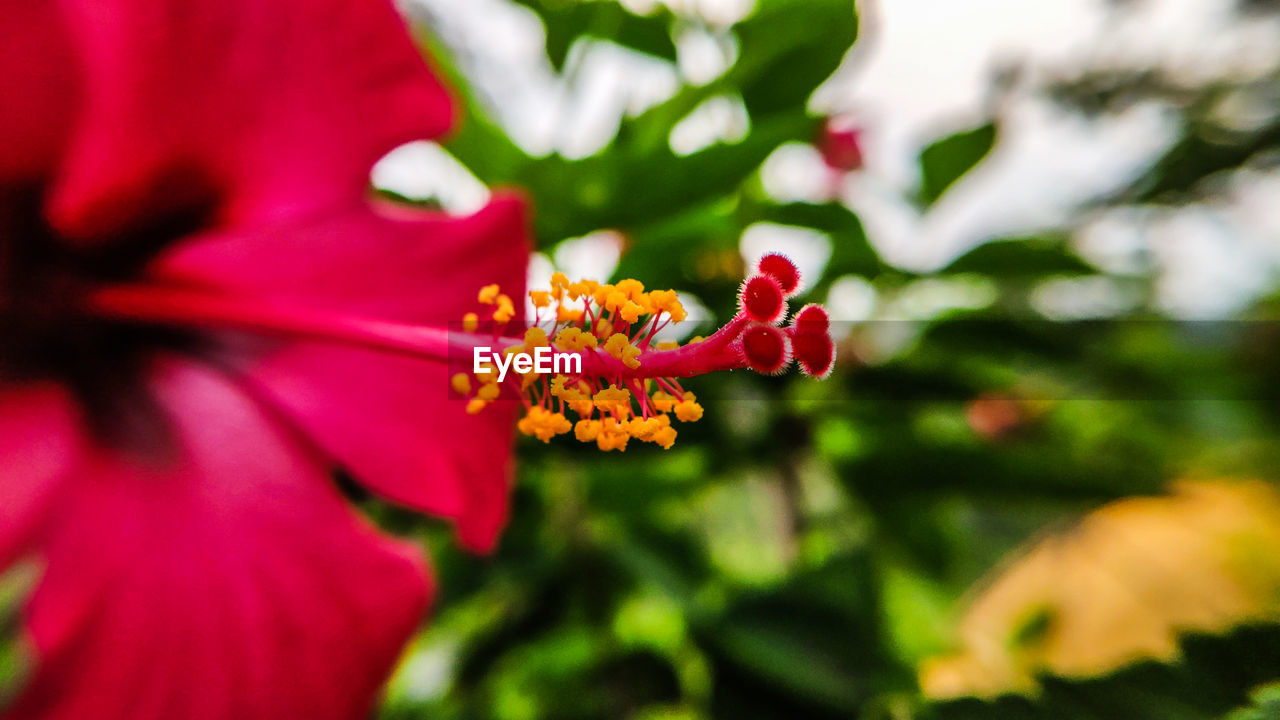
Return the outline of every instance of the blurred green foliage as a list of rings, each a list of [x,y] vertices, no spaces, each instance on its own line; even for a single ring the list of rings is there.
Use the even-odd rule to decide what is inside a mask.
[[[676,60],[676,48],[670,32],[671,12],[661,9],[648,16],[642,16],[629,12],[616,2],[579,2],[572,0],[519,0],[519,4],[526,6],[538,13],[545,21],[547,57],[556,71],[562,71],[572,44],[580,38],[593,38],[607,40],[636,51],[673,61]]]
[[[539,248],[599,229],[620,229],[628,240],[617,274],[696,294],[719,319],[732,315],[741,270],[737,244],[745,229],[760,222],[812,229],[829,241],[830,259],[796,302],[823,301],[839,282],[871,287],[882,306],[940,287],[952,300],[909,322],[869,322],[846,327],[835,374],[827,381],[736,373],[691,382],[709,411],[667,452],[645,447],[616,456],[572,443],[522,443],[511,527],[493,558],[459,554],[444,531],[382,507],[381,520],[432,543],[441,590],[433,620],[415,643],[387,695],[383,719],[699,718],[1169,718],[1262,718],[1278,703],[1264,682],[1280,677],[1275,629],[1249,627],[1225,638],[1191,637],[1178,665],[1141,664],[1087,682],[1047,679],[1040,697],[929,706],[918,695],[915,664],[948,647],[964,592],[1025,540],[1116,497],[1157,492],[1177,476],[1267,475],[1279,458],[1274,396],[1276,335],[1265,322],[1183,325],[1163,321],[1149,303],[1154,279],[1146,274],[1108,275],[1075,252],[1071,226],[1030,237],[992,239],[929,276],[896,268],[878,256],[854,213],[842,203],[778,203],[763,191],[759,166],[781,144],[814,141],[822,121],[806,108],[811,93],[835,70],[858,35],[852,0],[760,0],[754,14],[722,32],[736,41],[739,60],[717,80],[681,87],[671,99],[623,121],[617,137],[602,151],[581,159],[526,154],[504,134],[451,62],[447,46],[428,36],[433,52],[460,90],[469,118],[446,148],[489,185],[518,184],[533,196]],[[613,1],[519,0],[545,20],[548,59],[561,70],[575,43],[606,40],[661,58],[673,57],[675,32],[698,20],[668,12],[636,16]],[[1200,98],[1186,101],[1187,133],[1120,202],[1147,202],[1243,163],[1273,141],[1273,126],[1198,148]],[[942,138],[921,151],[918,202],[927,207],[984,158],[997,141],[996,121]],[[703,102],[720,94],[741,98],[751,120],[746,138],[679,156],[667,143],[673,126]],[[1088,322],[1055,322],[1035,313],[1033,297],[1047,284],[1084,279],[1123,289],[1135,299],[1130,309]],[[1070,91],[1102,108],[1114,90],[1076,82]]]
[[[933,720],[982,720],[990,717],[1012,720],[1047,720],[1057,718],[1129,718],[1136,720],[1259,720],[1278,717],[1274,712],[1280,709],[1276,689],[1267,685],[1280,674],[1280,631],[1274,626],[1245,626],[1224,637],[1190,635],[1184,640],[1183,657],[1173,664],[1137,663],[1108,676],[1076,682],[1044,677],[1042,692],[1033,700],[1020,697],[1006,697],[992,703],[975,700],[958,701],[934,709],[929,716]],[[1247,688],[1259,687],[1249,698]]]
[[[33,651],[28,638],[22,630],[20,615],[22,604],[34,589],[40,575],[40,568],[32,560],[16,563],[0,576],[0,706],[13,699],[25,685],[34,666]]]
[[[977,128],[957,133],[935,142],[924,149],[920,156],[921,184],[920,199],[922,203],[928,205],[937,201],[948,188],[978,164],[993,148],[996,138],[996,126],[992,123],[987,123]]]

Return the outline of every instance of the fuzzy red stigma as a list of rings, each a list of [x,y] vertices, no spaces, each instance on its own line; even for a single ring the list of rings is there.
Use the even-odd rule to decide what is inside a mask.
[[[791,360],[789,344],[785,333],[777,327],[771,325],[757,324],[749,327],[742,333],[741,340],[744,355],[752,369],[763,374],[774,374],[783,370]]]
[[[821,379],[826,377],[830,372],[833,366],[835,357],[835,348],[834,343],[827,331],[815,332],[806,332],[797,327],[791,338],[794,355],[804,373]]]
[[[826,334],[830,327],[829,315],[821,305],[809,304],[802,308],[793,319],[792,325],[798,333]]]
[[[800,283],[800,274],[798,268],[786,257],[777,253],[770,253],[761,257],[757,266],[759,272],[774,279],[786,296],[792,296],[797,290]]]
[[[745,314],[752,320],[763,323],[775,323],[784,316],[786,305],[783,291],[778,282],[769,275],[756,275],[746,281],[743,285],[740,297],[740,304]]]

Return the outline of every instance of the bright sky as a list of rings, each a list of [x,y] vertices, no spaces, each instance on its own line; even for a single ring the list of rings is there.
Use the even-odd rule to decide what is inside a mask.
[[[1230,0],[1138,0],[1135,8],[1117,16],[1099,0],[862,0],[863,36],[843,69],[814,99],[816,109],[852,114],[865,129],[866,170],[848,182],[841,197],[860,214],[874,242],[891,261],[920,269],[940,265],[977,242],[1063,223],[1077,202],[1123,184],[1173,137],[1171,117],[1158,106],[1140,106],[1113,120],[1095,124],[1058,112],[1025,88],[1047,71],[1088,62],[1161,63],[1191,76],[1228,65],[1244,73],[1276,62],[1280,30],[1274,22],[1232,23],[1224,11]],[[543,55],[541,23],[531,13],[504,0],[413,0],[451,43],[513,137],[532,152],[584,156],[610,140],[621,116],[660,101],[675,91],[681,78],[713,78],[733,52],[704,33],[678,37],[679,67],[599,43],[570,60],[574,81],[566,84],[555,75]],[[1280,184],[1276,177],[1245,177],[1222,204],[1167,214],[1099,216],[1085,237],[1088,250],[1120,267],[1133,252],[1146,248],[1165,270],[1160,299],[1167,309],[1189,316],[1210,316],[1231,310],[1257,290],[1275,285],[1280,255],[1280,204],[1267,201],[1264,190]],[[1000,142],[989,160],[959,183],[923,217],[903,199],[917,181],[915,158],[923,144],[982,121],[998,108],[1004,121]],[[813,200],[828,190],[817,158],[806,148],[787,148],[766,165],[766,185],[779,196]],[[382,169],[382,180],[462,196],[462,207],[482,201],[483,191],[422,159],[432,151],[419,148],[410,160]],[[700,111],[673,134],[672,144],[679,152],[741,134],[743,118],[732,103],[722,102]],[[750,0],[663,0],[668,4],[728,24],[750,11]],[[990,80],[997,70],[1015,63],[1025,69],[1022,85],[1000,98],[993,97]],[[629,6],[641,8],[655,0],[627,0]]]

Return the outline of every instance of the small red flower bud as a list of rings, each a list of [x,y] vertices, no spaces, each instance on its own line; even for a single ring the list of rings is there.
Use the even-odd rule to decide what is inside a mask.
[[[747,316],[754,321],[765,323],[774,323],[781,319],[786,309],[786,304],[783,290],[775,279],[768,275],[757,275],[747,280],[743,285],[740,297],[740,303]]]
[[[789,344],[785,333],[774,325],[755,324],[742,333],[742,345],[744,354],[753,370],[763,374],[773,374],[781,372],[791,361]]]
[[[792,325],[797,333],[812,334],[826,334],[829,330],[830,325],[828,313],[821,305],[809,304],[802,308],[793,319]]]
[[[795,357],[804,373],[819,378],[825,378],[830,372],[834,363],[835,353],[834,343],[827,332],[805,332],[801,330],[796,332],[792,337],[792,345]]]
[[[763,256],[759,261],[757,266],[760,273],[773,278],[787,297],[794,294],[798,288],[800,280],[800,274],[797,267],[786,256],[776,253],[771,253]]]
[[[985,439],[992,441],[1001,439],[1009,434],[1024,422],[1027,418],[1017,398],[1003,393],[984,393],[970,402],[966,408],[966,420],[973,431]]]
[[[834,170],[849,172],[860,170],[864,163],[860,140],[861,131],[855,127],[843,126],[833,120],[828,120],[821,137],[818,148],[824,162]]]

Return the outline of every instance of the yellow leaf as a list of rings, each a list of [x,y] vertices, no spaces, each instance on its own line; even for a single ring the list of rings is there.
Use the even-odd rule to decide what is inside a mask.
[[[1174,660],[1179,635],[1188,631],[1221,632],[1246,621],[1280,619],[1280,493],[1264,482],[1179,482],[1168,496],[1119,500],[1092,512],[1067,532],[1050,535],[1022,550],[976,589],[958,626],[959,651],[924,661],[918,674],[923,691],[932,698],[947,698],[1036,692],[1036,673],[1078,678],[1108,673],[1127,664],[1145,659]]]

